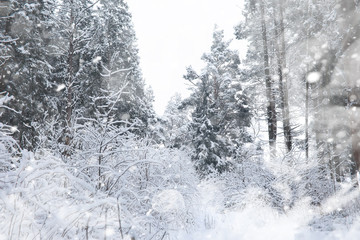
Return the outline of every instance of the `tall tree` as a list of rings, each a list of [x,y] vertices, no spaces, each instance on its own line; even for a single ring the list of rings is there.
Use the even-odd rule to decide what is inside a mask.
[[[244,11],[245,21],[235,27],[235,34],[238,39],[247,39],[250,45],[247,53],[247,57],[244,64],[247,66],[248,70],[247,77],[251,78],[253,82],[258,83],[258,88],[265,93],[260,93],[256,100],[262,109],[265,104],[266,108],[268,141],[271,157],[276,157],[277,119],[276,102],[274,80],[272,76],[276,74],[272,72],[273,67],[272,65],[273,53],[269,39],[269,27],[272,28],[271,22],[267,21],[268,17],[268,13],[267,2],[263,0],[256,1],[250,0],[245,2],[245,6]]]
[[[155,115],[145,89],[145,85],[139,65],[139,61],[138,50],[136,46],[136,38],[131,15],[126,2],[122,0],[102,0],[98,6],[96,11],[99,18],[99,26],[96,33],[96,55],[101,57],[98,62],[101,73],[101,77],[105,83],[106,88],[113,90],[118,89],[122,89],[125,85],[124,93],[119,101],[116,105],[117,111],[116,117],[119,119],[125,119],[129,121],[137,121],[139,126],[137,132],[144,135],[149,123],[147,121]]]
[[[234,158],[234,153],[238,147],[246,141],[248,136],[244,129],[249,125],[251,114],[247,98],[241,86],[239,65],[240,63],[239,57],[237,52],[229,48],[230,41],[225,41],[223,31],[215,29],[210,53],[204,54],[202,60],[206,63],[206,67],[202,71],[201,75],[197,74],[192,68],[188,68],[188,72],[185,78],[194,84],[193,94],[191,97],[195,108],[193,115],[194,138],[193,143],[196,153],[194,157],[195,161],[201,160],[203,167],[202,171],[211,166],[220,172],[225,170],[228,163],[226,159]]]
[[[192,129],[193,127],[193,138],[192,143],[194,148],[194,152],[192,159],[195,163],[196,171],[203,177],[211,173],[221,173],[228,167],[223,158],[227,155],[225,146],[225,142],[221,141],[217,136],[218,129],[214,127],[210,119],[212,115],[210,104],[211,84],[208,75],[203,75],[199,77],[198,90],[196,93],[198,97],[196,101],[196,107],[192,115],[193,119]],[[192,80],[189,75],[185,78]]]
[[[276,156],[276,148],[277,126],[277,115],[275,105],[275,97],[273,89],[273,82],[270,75],[270,66],[269,61],[267,28],[265,18],[265,8],[263,0],[260,0],[259,6],[260,10],[262,38],[263,44],[263,57],[264,69],[266,89],[267,105],[267,112],[268,130],[270,150],[272,156]]]
[[[139,122],[137,131],[145,134],[148,118],[154,115],[151,104],[144,89],[144,83],[139,66],[138,51],[135,44],[136,39],[127,5],[124,1],[112,0],[97,1],[77,0],[48,1],[34,0],[32,1],[11,1],[1,11],[6,21],[1,21],[1,59],[1,91],[6,91],[15,97],[10,104],[15,111],[2,115],[2,119],[9,125],[16,126],[18,130],[15,135],[22,147],[35,148],[37,141],[37,126],[47,118],[57,122],[57,129],[64,132],[58,141],[70,147],[72,136],[72,130],[74,122],[78,116],[87,117],[93,116],[96,111],[93,98],[102,97],[104,92],[119,90],[126,86],[124,93],[117,103],[115,118]]]
[[[63,131],[62,137],[58,140],[69,147],[71,144],[73,136],[72,130],[76,115],[81,114],[82,105],[86,106],[90,102],[90,98],[97,95],[90,90],[94,90],[94,83],[100,79],[99,73],[94,75],[92,69],[96,69],[96,63],[93,58],[92,39],[95,33],[95,18],[92,11],[95,3],[84,0],[64,0],[57,3],[56,14],[54,18],[57,24],[53,34],[57,41],[52,44],[53,57],[52,62],[54,66],[54,70],[52,76],[54,82],[60,86],[60,90],[57,95],[58,100],[59,122],[58,130]],[[69,153],[69,150],[64,151]]]
[[[273,11],[274,29],[274,44],[276,53],[277,61],[277,71],[279,79],[279,84],[280,104],[282,112],[282,118],[284,135],[286,147],[288,152],[291,151],[293,143],[292,142],[292,133],[291,129],[290,120],[289,106],[287,80],[285,77],[287,71],[283,71],[286,69],[286,57],[285,36],[285,32],[283,16],[283,9],[282,0],[278,1],[274,1]]]
[[[11,94],[14,98],[8,105],[16,111],[8,111],[1,116],[1,120],[5,123],[18,128],[14,136],[19,142],[22,147],[33,149],[36,145],[36,139],[37,133],[36,128],[38,123],[42,122],[44,115],[49,114],[54,111],[54,106],[48,97],[49,93],[53,91],[54,86],[50,78],[52,67],[49,61],[49,46],[51,39],[51,32],[55,23],[51,19],[54,3],[53,1],[48,1],[34,0],[29,2],[21,1],[9,1],[10,10],[5,18],[5,32],[2,32],[6,44],[3,49],[5,54],[3,58],[1,69],[1,91],[5,91]]]

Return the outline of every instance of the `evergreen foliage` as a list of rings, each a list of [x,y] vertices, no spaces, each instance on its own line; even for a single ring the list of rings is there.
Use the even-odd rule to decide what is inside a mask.
[[[94,2],[81,0],[47,1],[36,0],[27,2],[21,1],[11,1],[2,32],[1,49],[2,53],[1,72],[1,91],[6,91],[15,98],[7,104],[16,111],[8,111],[2,115],[2,122],[12,126],[16,126],[17,130],[14,136],[22,148],[35,149],[40,141],[38,137],[39,131],[38,127],[49,121],[57,121],[56,127],[62,134],[57,136],[57,140],[69,145],[74,134],[72,127],[77,117],[93,117],[96,112],[92,99],[98,97],[102,97],[108,90],[117,91],[127,86],[116,106],[117,112],[114,117],[119,120],[123,119],[139,123],[137,129],[138,134],[146,135],[148,119],[154,115],[151,104],[146,95],[144,83],[139,66],[138,53],[135,43],[136,39],[127,5],[124,1],[111,0]]]
[[[11,11],[8,15],[9,19],[6,21],[5,32],[9,38],[15,40],[7,44],[9,58],[2,65],[2,78],[1,76],[2,88],[0,91],[5,91],[13,96],[13,100],[9,102],[9,106],[17,111],[4,110],[7,112],[1,116],[1,121],[9,125],[18,128],[14,136],[22,147],[33,149],[36,145],[36,135],[37,137],[36,123],[41,123],[46,114],[54,111],[54,106],[51,102],[51,96],[53,92],[54,85],[51,80],[51,72],[53,68],[49,60],[49,49],[52,38],[50,33],[54,28],[54,24],[51,20],[52,10],[54,6],[54,2],[50,1],[34,1],[30,2],[20,1],[11,1]]]
[[[251,113],[248,100],[242,88],[239,66],[240,62],[238,54],[236,51],[229,49],[230,41],[224,41],[223,31],[215,28],[213,35],[213,42],[211,48],[211,52],[203,55],[202,60],[207,64],[199,76],[190,66],[187,70],[187,74],[183,77],[194,85],[193,94],[187,102],[192,103],[195,108],[192,114],[193,143],[194,151],[193,159],[197,168],[201,175],[205,175],[209,173],[217,172],[221,173],[229,167],[231,159],[235,159],[235,152],[243,143],[250,140],[245,128],[249,126],[251,117]]]

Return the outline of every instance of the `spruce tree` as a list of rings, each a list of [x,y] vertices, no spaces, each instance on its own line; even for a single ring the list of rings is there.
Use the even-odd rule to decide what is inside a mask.
[[[184,102],[194,106],[195,109],[192,115],[193,138],[192,142],[194,149],[193,159],[201,176],[211,172],[216,172],[220,173],[227,169],[230,165],[231,161],[235,159],[235,152],[244,142],[250,140],[245,129],[249,125],[251,114],[246,95],[242,88],[240,77],[241,76],[239,66],[240,62],[239,57],[237,52],[229,48],[230,41],[225,41],[223,31],[215,29],[213,36],[213,42],[210,53],[203,55],[202,60],[207,64],[200,75],[195,72],[190,66],[187,70],[187,74],[184,78],[194,84],[193,93],[189,99]]]
[[[119,89],[125,86],[124,92],[120,100],[116,105],[117,111],[117,118],[132,121],[138,121],[138,132],[144,134],[148,124],[148,119],[154,115],[152,107],[148,105],[148,100],[146,95],[144,79],[143,80],[139,64],[138,50],[136,46],[136,38],[131,15],[126,2],[122,0],[102,0],[98,10],[99,19],[101,27],[98,33],[98,55],[101,56],[100,66],[101,70],[101,76],[105,79],[108,89]]]
[[[45,115],[50,114],[54,111],[54,105],[48,96],[53,91],[54,86],[50,78],[52,67],[49,61],[49,53],[51,38],[51,34],[54,24],[52,21],[51,16],[54,5],[53,1],[34,0],[29,2],[19,1],[10,1],[10,8],[12,9],[8,14],[8,18],[5,24],[5,30],[2,34],[7,35],[6,39],[7,43],[4,50],[7,54],[8,58],[2,64],[1,91],[6,91],[15,98],[8,103],[8,106],[16,111],[5,110],[6,112],[1,117],[1,121],[18,129],[13,135],[19,142],[21,147],[32,149],[36,146],[37,127],[43,120]]]

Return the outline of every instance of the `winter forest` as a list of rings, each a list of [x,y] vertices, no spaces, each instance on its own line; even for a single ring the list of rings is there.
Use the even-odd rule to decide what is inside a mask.
[[[200,70],[192,67],[191,61],[184,68],[183,82],[189,86],[190,96],[183,97],[177,94],[171,98],[163,115],[156,114],[153,106],[154,94],[146,85],[140,66],[139,50],[131,12],[125,0],[0,0],[0,239],[87,239],[166,240],[317,239],[360,239],[360,41],[360,2],[356,0],[240,0],[243,10],[238,22],[234,22],[233,39],[225,39],[223,29],[214,26],[211,45],[201,58],[204,67]],[[246,42],[246,58],[240,59],[238,50],[229,45],[240,40]]]

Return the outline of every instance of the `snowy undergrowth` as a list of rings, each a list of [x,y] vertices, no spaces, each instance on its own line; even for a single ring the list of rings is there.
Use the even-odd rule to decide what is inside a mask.
[[[103,167],[108,169],[104,176],[104,181],[109,187],[103,186],[99,187],[98,180],[90,178],[83,166],[75,166],[57,157],[50,151],[41,151],[35,154],[26,151],[22,151],[22,156],[12,159],[12,169],[0,173],[0,239],[126,239],[133,235],[137,239],[160,239],[164,236],[169,236],[170,231],[185,229],[190,231],[193,225],[192,205],[197,199],[196,189],[191,186],[197,182],[193,169],[185,167],[190,161],[186,154],[176,150],[158,149],[143,145],[139,142],[135,145],[129,141],[126,150],[122,151],[120,155],[113,157],[117,160],[113,166],[110,161]],[[131,156],[137,156],[136,162]],[[133,160],[127,163],[124,159]]]
[[[282,239],[287,240],[308,239],[312,240],[319,239],[331,239],[335,240],[352,239],[358,239],[360,232],[360,216],[355,212],[344,213],[345,209],[356,209],[359,199],[359,194],[358,190],[350,190],[348,186],[343,186],[343,190],[338,194],[330,198],[321,206],[311,206],[311,198],[305,198],[296,202],[292,208],[282,213],[268,205],[269,204],[258,199],[256,200],[251,197],[258,195],[258,189],[249,189],[246,207],[242,209],[228,211],[221,206],[218,200],[222,198],[219,189],[212,183],[208,183],[199,186],[203,203],[200,213],[197,220],[202,223],[196,231],[190,233],[182,232],[178,232],[174,238],[184,240],[209,239],[240,240]],[[314,227],[315,221],[320,218],[322,226]],[[343,209],[339,209],[338,206],[343,206]]]
[[[49,152],[34,154],[24,151],[21,158],[14,162],[11,171],[1,173],[0,210],[0,239],[130,239],[131,235],[138,239],[190,240],[205,239],[235,240],[250,239],[358,239],[360,232],[360,218],[356,210],[360,204],[358,189],[354,189],[351,184],[343,184],[338,192],[317,206],[311,204],[311,198],[306,197],[296,201],[291,208],[280,211],[274,207],[263,194],[260,187],[247,186],[242,193],[241,204],[230,207],[226,205],[227,197],[224,191],[226,181],[213,178],[197,183],[194,172],[184,169],[188,159],[179,152],[175,152],[147,147],[147,164],[151,160],[161,164],[147,165],[149,172],[147,184],[140,177],[143,169],[139,166],[121,173],[122,180],[115,194],[103,189],[97,189],[97,182],[89,181],[72,167]],[[109,182],[112,176],[109,171]],[[162,176],[156,175],[160,171]],[[127,165],[124,169],[129,169]]]
[[[283,171],[273,171],[268,169],[279,169],[279,165],[265,166],[262,161],[256,159],[242,162],[235,170],[223,176],[214,176],[200,182],[197,178],[188,154],[180,150],[158,147],[133,137],[116,134],[119,138],[116,144],[109,142],[107,150],[99,152],[92,144],[101,137],[84,138],[82,148],[75,150],[73,156],[63,159],[51,150],[42,149],[35,154],[23,150],[19,152],[14,146],[11,137],[2,134],[0,185],[0,239],[131,239],[131,235],[137,240],[174,240],[221,239],[225,240],[260,239],[357,239],[360,234],[360,220],[359,215],[360,203],[359,190],[350,183],[338,184],[336,194],[330,194],[318,204],[311,196],[312,192],[296,186],[308,185],[299,183],[318,181],[316,165],[309,165],[311,171],[306,171],[295,165],[282,165]],[[310,172],[312,175],[302,173]]]
[[[314,231],[307,225],[309,218],[314,214],[307,211],[288,213],[288,215],[278,215],[270,208],[249,208],[239,212],[230,212],[226,214],[218,214],[213,216],[214,219],[217,219],[215,228],[210,229],[204,229],[191,234],[180,233],[178,239],[213,239],[240,240],[244,239],[248,240],[259,239],[282,239],[286,240],[297,239],[336,239],[340,240],[347,239],[358,239],[360,232],[360,217],[349,227],[344,225],[340,225],[332,231]]]

